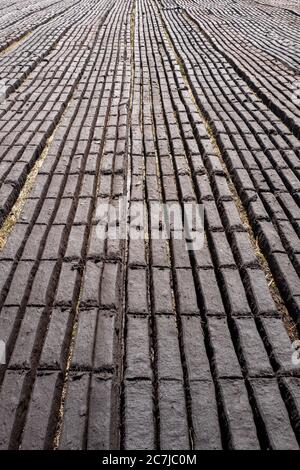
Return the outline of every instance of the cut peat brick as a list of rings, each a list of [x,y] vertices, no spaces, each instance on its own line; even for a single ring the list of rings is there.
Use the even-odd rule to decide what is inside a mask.
[[[291,425],[287,410],[280,394],[278,385],[275,379],[265,380],[267,379],[251,379],[251,385],[257,406],[265,426],[271,448],[279,450],[294,450],[300,449]],[[272,400],[268,399],[271,395]]]
[[[86,423],[88,411],[88,398],[90,377],[88,373],[74,373],[69,376],[67,394],[65,399],[64,412],[59,448],[65,450],[79,450],[83,449],[85,437]]]
[[[152,450],[155,446],[154,415],[154,410],[152,394],[152,385],[150,381],[142,380],[144,381],[126,381],[125,388],[125,431],[124,448],[127,450]]]
[[[226,424],[227,424],[230,437],[229,444],[229,448],[236,450],[256,450],[260,448],[253,417],[251,407],[249,403],[246,388],[243,380],[224,380],[221,381],[221,394],[224,404],[224,416]]]
[[[126,367],[125,376],[127,379],[142,378],[147,378],[151,380],[152,376],[150,353],[150,325],[148,316],[135,315],[128,315],[126,322],[127,322],[126,352]]]
[[[160,415],[161,437],[160,445],[162,450],[169,449],[176,449],[179,447],[183,450],[190,449],[189,440],[188,425],[186,412],[186,408],[183,384],[182,382],[168,381],[161,381],[159,387]]]
[[[215,394],[214,386],[212,381],[195,381],[191,383],[191,391],[192,409],[194,432],[194,444],[196,450],[218,450],[222,448],[221,438]]]
[[[24,371],[8,371],[2,384],[1,389],[0,414],[1,418],[0,447],[3,451],[9,448],[11,438],[13,440],[12,432],[15,419],[19,404],[23,397],[22,394],[22,388],[26,379],[26,375]]]
[[[148,313],[147,290],[147,273],[145,269],[129,269],[128,278],[128,313]]]
[[[58,411],[60,406],[60,395],[63,383],[61,374],[54,372],[42,372],[37,376],[27,416],[25,428],[23,432],[22,443],[22,449],[28,449],[32,450],[37,449],[51,449],[56,427],[54,417]]]
[[[192,269],[176,269],[176,284],[175,291],[178,298],[179,310],[181,314],[198,314],[198,308],[196,295],[193,278]]]
[[[155,313],[160,314],[165,313],[169,314],[173,313],[173,304],[171,288],[171,283],[170,270],[166,269],[154,268],[152,274],[153,278],[154,292],[154,305]]]
[[[174,2],[147,0],[52,0],[42,1],[26,0],[27,13],[7,6],[17,2],[0,2],[0,14],[10,22],[0,30],[0,76],[6,88],[0,104],[0,449],[149,450],[234,449],[298,449],[300,443],[299,372],[294,341],[300,331],[300,144],[299,108],[296,101],[295,74],[299,64],[299,55],[288,41],[283,46],[266,40],[264,31],[276,24],[276,34],[284,40],[290,35],[291,17],[295,28],[300,27],[300,8],[291,0],[278,0],[275,5],[237,0],[224,6],[221,0],[186,0],[173,7]],[[199,203],[204,211],[204,219],[198,227]],[[160,210],[156,221],[154,209]]]

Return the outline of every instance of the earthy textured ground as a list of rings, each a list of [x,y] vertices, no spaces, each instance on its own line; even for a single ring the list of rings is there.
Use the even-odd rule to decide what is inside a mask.
[[[300,2],[293,0],[23,0],[0,0],[0,73],[2,97],[0,105],[0,337],[7,345],[6,365],[0,366],[0,448],[122,449],[258,449],[298,449],[300,441],[300,366],[293,358],[292,341],[298,338],[300,318],[300,119],[299,44]],[[205,206],[205,245],[201,250],[187,251],[183,243],[173,238],[163,242],[152,238],[150,223],[144,239],[104,240],[97,238],[97,206],[106,201],[116,204],[123,195],[132,201],[144,201],[147,222],[152,201],[199,202]]]

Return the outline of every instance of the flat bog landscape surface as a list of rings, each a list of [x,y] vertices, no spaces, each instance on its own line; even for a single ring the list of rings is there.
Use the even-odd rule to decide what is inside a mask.
[[[39,0],[0,0],[0,449],[299,449],[300,439],[300,244],[300,34],[300,2],[295,0]],[[184,216],[193,208],[205,211],[202,227],[190,231]],[[168,211],[171,204],[179,209],[179,219],[185,221],[183,237]],[[161,220],[156,221],[152,207],[163,207]],[[162,237],[164,222],[171,222],[168,236]],[[199,244],[190,242],[198,232]],[[190,225],[198,218],[194,212]]]

